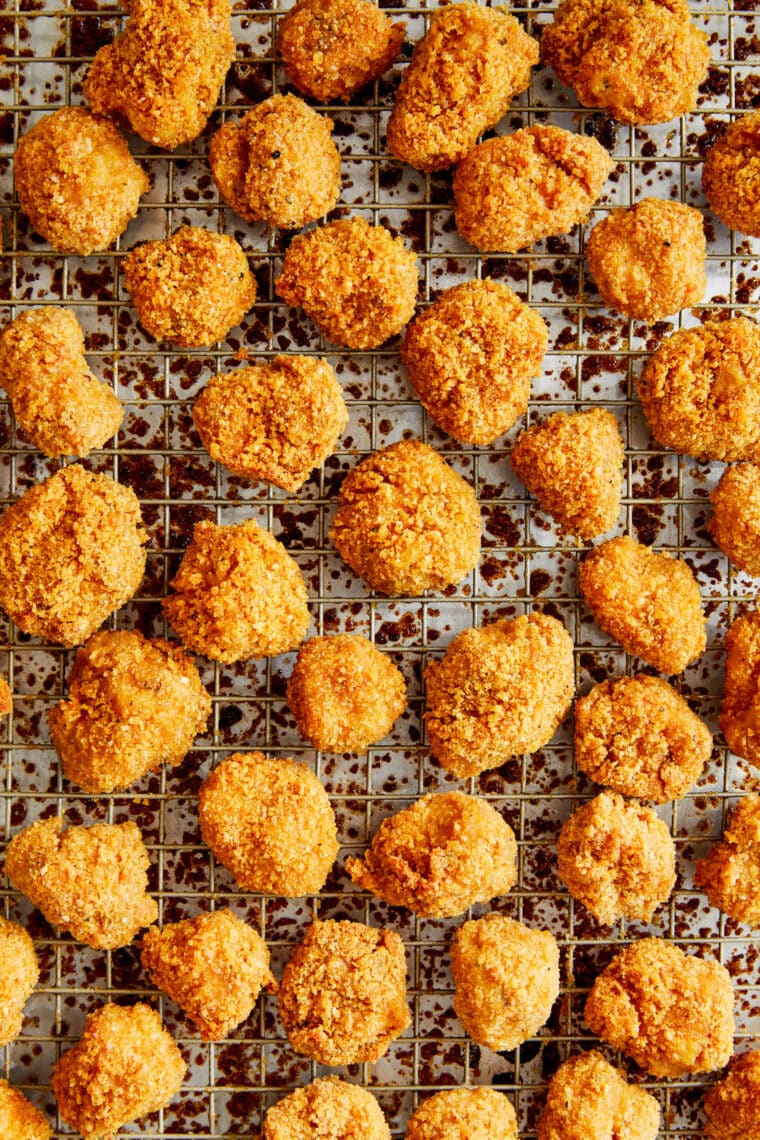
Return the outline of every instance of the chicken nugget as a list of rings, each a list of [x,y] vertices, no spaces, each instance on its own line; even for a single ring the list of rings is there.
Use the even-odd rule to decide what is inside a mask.
[[[0,1047],[7,1045],[16,1038],[21,1031],[23,1019],[23,1009],[39,978],[38,962],[32,939],[21,926],[0,916]],[[2,1117],[3,1094],[0,1090],[0,1121]],[[0,1135],[10,1138],[13,1134],[0,1131]]]
[[[368,1090],[335,1077],[321,1078],[287,1095],[268,1111],[264,1120],[261,1140],[391,1140],[390,1130],[376,1098]]]
[[[723,135],[715,141],[704,162],[702,173],[702,185],[711,209],[728,228],[750,236],[760,236],[760,110],[743,115],[732,122]]]
[[[710,496],[714,511],[707,528],[715,543],[736,567],[754,577],[760,577],[760,464],[743,463],[726,469]]]
[[[7,681],[0,676],[0,717],[7,716],[12,710],[13,705],[12,698],[12,693]]]
[[[725,646],[727,653],[725,672],[725,684],[719,720],[721,730],[731,751],[760,767],[760,610],[753,610],[742,615],[733,622],[726,635]]]
[[[517,1122],[514,1109],[509,1099],[495,1088],[479,1087],[475,1088],[458,1088],[439,1093],[426,1099],[408,1120],[405,1140],[487,1140],[518,1140]]]
[[[545,1108],[537,1124],[537,1140],[649,1140],[658,1140],[661,1109],[656,1099],[637,1086],[628,1083],[623,1073],[608,1063],[599,1052],[593,1051],[572,1057],[558,1068],[551,1080]]]
[[[8,1140],[50,1140],[54,1132],[46,1117],[17,1089],[12,1086],[5,1080],[0,1079],[0,1134]]]
[[[704,1109],[708,1119],[704,1135],[712,1140],[756,1140],[760,1133],[760,1049],[755,1049],[734,1057],[731,1061],[728,1074],[708,1091],[704,1098]]]
[[[760,795],[745,795],[733,809],[722,841],[713,844],[707,856],[696,863],[695,885],[705,892],[711,904],[738,921],[753,926],[760,926]]]

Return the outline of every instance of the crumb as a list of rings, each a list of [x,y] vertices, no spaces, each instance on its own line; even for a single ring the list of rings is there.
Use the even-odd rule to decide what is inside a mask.
[[[760,236],[760,111],[742,115],[729,124],[725,133],[714,142],[703,165],[702,184],[710,208],[728,228],[750,236]]]
[[[760,879],[760,795],[744,795],[733,810],[722,841],[713,844],[707,856],[696,863],[695,885],[706,894],[710,904],[739,922],[760,927],[760,899],[756,885]]]
[[[39,979],[38,961],[31,937],[21,926],[0,916],[0,1047],[7,1045],[21,1033],[24,1007]],[[0,1090],[0,1119],[2,1115],[3,1094]],[[13,1133],[0,1132],[8,1140],[12,1140]]]
[[[733,1058],[727,1075],[706,1092],[704,1099],[704,1108],[708,1119],[704,1135],[712,1140],[756,1140],[760,1133],[760,1049],[748,1051]]]
[[[714,512],[706,528],[718,547],[736,567],[753,577],[760,577],[760,464],[743,463],[724,470],[717,486],[710,495],[710,500],[714,507]]]
[[[509,1099],[495,1088],[477,1087],[473,1088],[458,1088],[438,1093],[425,1100],[417,1109],[408,1121],[405,1140],[513,1140],[518,1140],[517,1122],[514,1109]]]
[[[0,677],[0,717],[9,715],[13,708],[12,693],[9,684],[4,678]]]
[[[264,1120],[261,1140],[304,1140],[308,1136],[325,1140],[391,1140],[390,1130],[377,1100],[368,1090],[335,1077],[316,1080],[284,1097],[267,1112]]]
[[[607,1062],[600,1053],[593,1051],[572,1057],[559,1067],[551,1079],[545,1108],[537,1124],[537,1140],[652,1140],[658,1140],[661,1110],[658,1101],[642,1089],[628,1082],[622,1072]]]
[[[721,729],[731,752],[760,767],[760,611],[754,610],[746,613],[734,621],[726,634],[725,643],[727,654],[725,670],[725,685],[719,720]]]
[[[53,1130],[45,1116],[26,1098],[20,1090],[13,1087],[5,1080],[0,1079],[0,1134],[8,1140],[51,1140]]]

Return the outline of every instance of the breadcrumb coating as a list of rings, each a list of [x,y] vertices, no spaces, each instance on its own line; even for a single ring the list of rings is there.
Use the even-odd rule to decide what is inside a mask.
[[[189,648],[212,659],[228,663],[257,657],[274,656],[296,648],[306,635],[310,619],[307,603],[307,590],[299,567],[280,542],[252,518],[241,523],[222,527],[204,519],[195,525],[192,540],[171,583],[175,593],[163,599],[163,610],[171,624]]]
[[[725,685],[719,720],[721,730],[731,751],[760,767],[760,611],[754,610],[741,616],[733,622],[726,635],[725,646],[727,653],[725,672]]]
[[[301,647],[287,689],[287,702],[301,734],[320,750],[337,753],[363,752],[386,737],[407,705],[406,683],[403,675],[393,662],[367,639],[359,635],[339,634],[312,638]]]
[[[695,109],[699,86],[706,77],[710,58],[707,36],[692,21],[687,0],[577,0],[562,0],[551,24],[544,28],[541,40],[541,59],[555,70],[562,84],[573,88],[582,105],[603,108],[619,121],[632,124],[657,124]]]
[[[260,1140],[355,1140],[390,1140],[391,1134],[380,1106],[372,1093],[358,1085],[350,1084],[336,1077],[330,1077],[317,1080],[284,1097],[266,1113]]]
[[[85,1140],[106,1140],[122,1126],[167,1106],[179,1090],[188,1069],[178,1047],[163,1025],[159,1013],[143,1003],[137,1003],[129,1008],[107,1003],[87,1016],[80,1041],[56,1061],[51,1082],[62,1119],[79,1132]]]
[[[23,1019],[23,1009],[39,978],[38,962],[32,939],[22,927],[0,915],[0,1047],[7,1045],[16,1038],[21,1031]],[[0,1120],[2,1120],[4,1095],[0,1084]],[[2,1135],[10,1140],[12,1133],[0,1131]]]
[[[473,280],[447,290],[408,326],[400,354],[416,394],[436,424],[456,439],[486,447],[511,428],[527,410],[531,379],[541,374],[541,365],[548,341],[548,328],[539,314],[525,305],[507,285],[489,279]]]
[[[704,1109],[708,1119],[705,1128],[705,1136],[713,1140],[755,1140],[760,1134],[760,1050],[755,1049],[734,1057],[731,1062],[728,1074],[708,1091],[704,1098]]]
[[[84,96],[93,111],[118,118],[144,139],[163,149],[170,150],[199,137],[216,103],[229,67],[235,56],[235,46],[230,27],[231,0],[126,0],[129,18],[122,33],[98,51],[83,85]]]
[[[439,1093],[424,1101],[409,1119],[404,1140],[518,1140],[517,1124],[514,1109],[508,1098],[496,1089],[481,1086],[476,1088],[458,1088]]]
[[[269,968],[270,954],[263,938],[230,909],[222,909],[158,928],[152,926],[144,936],[141,960],[154,985],[169,995],[196,1025],[203,1041],[219,1041],[248,1018],[262,989],[275,993],[277,984]]]
[[[668,674],[680,673],[703,653],[706,646],[706,623],[697,582],[687,563],[663,552],[656,552],[628,535],[606,541],[589,553],[580,565],[578,574],[580,591],[600,628],[618,641],[626,652],[639,657],[659,671]]]
[[[282,272],[275,282],[276,293],[291,306],[303,308],[328,341],[345,348],[364,349],[378,347],[401,330],[412,317],[418,290],[418,270],[416,257],[399,236],[394,238],[384,226],[369,224],[364,218],[358,216],[348,219],[339,219],[293,239],[285,255]]]
[[[614,167],[614,162],[597,140],[549,125],[538,125],[484,141],[469,151],[457,167],[453,183],[456,225],[462,237],[480,250],[515,252],[545,238],[566,234],[586,218]]]
[[[702,185],[711,209],[728,228],[752,236],[760,236],[760,110],[741,116],[732,122],[724,134],[715,141],[708,154],[702,170]]]
[[[485,8],[473,3],[461,3],[434,10],[427,33],[417,45],[400,84],[387,129],[387,144],[391,155],[424,172],[447,168],[460,160],[486,129],[495,125],[506,112],[514,96],[528,88],[531,68],[539,61],[538,43],[525,33],[519,22],[503,7]]]
[[[285,758],[267,758],[260,751],[228,756],[205,780],[200,789],[198,810],[202,838],[222,865],[231,873],[242,890],[294,898],[318,893],[324,885],[338,852],[336,819],[325,789],[313,771],[304,764]]]
[[[760,326],[745,317],[736,317],[723,321],[710,321],[699,327],[679,330],[666,338],[647,361],[637,384],[639,398],[652,434],[660,445],[702,460],[746,460],[760,462]]]
[[[279,1014],[292,1048],[322,1065],[337,1066],[376,1061],[386,1053],[389,1046],[412,1022],[406,999],[406,963],[403,941],[395,932],[346,921],[313,921],[303,941],[296,946],[285,968],[279,992]]]
[[[85,256],[110,248],[137,214],[139,199],[150,187],[148,176],[132,157],[123,137],[113,124],[92,114],[84,107],[65,107],[39,120],[19,141],[14,157],[14,180],[21,207],[36,231],[61,253]]]
[[[592,1051],[571,1058],[559,1067],[550,1082],[545,1108],[537,1124],[537,1140],[657,1140],[660,1121],[660,1108],[657,1100],[642,1089],[627,1082],[623,1073],[606,1061],[600,1053]]]
[[[479,562],[482,525],[480,510],[473,488],[430,446],[415,438],[391,445],[364,459],[350,472],[340,487],[337,511],[329,535],[346,564],[374,590],[390,596],[420,595],[427,589],[439,590],[460,582]]]
[[[710,496],[714,511],[707,528],[716,544],[736,567],[754,577],[760,577],[760,464],[743,463],[726,469]]]
[[[511,1051],[536,1034],[549,1018],[553,1004],[559,994],[559,948],[555,939],[548,931],[532,929],[501,914],[491,913],[481,918],[464,923],[455,934],[451,947],[451,967],[455,984],[454,1009],[469,1036],[479,1044],[496,1051]]]
[[[15,889],[26,895],[51,925],[71,934],[73,938],[95,949],[114,949],[127,946],[141,928],[155,922],[158,912],[156,902],[147,894],[149,857],[138,828],[134,822],[65,827],[61,816],[37,821],[16,834],[6,848],[5,871]]]
[[[753,926],[760,926],[760,795],[745,795],[733,809],[722,841],[713,844],[707,856],[696,863],[695,885],[705,892],[711,904],[738,921]]]
[[[530,615],[496,621],[481,628],[467,628],[450,643],[443,658],[428,665],[425,674],[427,704],[424,716],[431,752],[448,771],[462,779],[505,764],[513,755],[533,752],[549,742],[570,707],[574,690],[573,641],[559,620],[536,611]]]
[[[590,1030],[607,1043],[631,1057],[642,1068],[655,1077],[680,1077],[690,1073],[709,1072],[725,1065],[732,1053],[734,1027],[732,982],[728,970],[716,961],[686,954],[676,946],[660,938],[646,938],[633,943],[615,956],[608,967],[597,977],[585,1007],[585,1021]]]
[[[457,792],[428,794],[395,815],[383,820],[363,858],[349,858],[345,866],[353,882],[393,906],[403,906],[423,916],[440,918],[460,915],[476,902],[486,902],[510,890],[517,878],[517,849],[513,831],[492,805],[479,797]]]
[[[0,517],[0,605],[22,631],[68,647],[82,643],[109,615],[130,600],[138,590],[145,568],[147,535],[143,528],[139,502],[133,491],[103,474],[92,473],[73,463],[31,488]]]
[[[566,531],[587,540],[600,536],[614,526],[620,513],[625,453],[617,419],[608,409],[596,408],[572,414],[559,412],[520,433],[511,455],[511,464],[517,476],[538,500],[541,507]]]
[[[690,708],[684,698],[663,679],[643,674],[603,681],[576,701],[574,750],[576,766],[592,779],[625,796],[633,796],[660,804],[681,798],[696,782],[712,753],[712,736],[708,727]]]
[[[194,424],[210,456],[242,479],[265,480],[291,492],[298,491],[314,468],[319,467],[337,449],[339,440],[348,422],[348,413],[340,384],[333,369],[326,360],[294,354],[276,356],[271,361],[213,377],[196,401],[192,413]]]
[[[53,1130],[45,1116],[26,1098],[20,1090],[13,1087],[5,1080],[0,1079],[0,1134],[8,1140],[50,1140],[53,1134]]]
[[[0,676],[0,716],[7,716],[11,711],[13,706],[12,699],[12,693],[7,681]]]

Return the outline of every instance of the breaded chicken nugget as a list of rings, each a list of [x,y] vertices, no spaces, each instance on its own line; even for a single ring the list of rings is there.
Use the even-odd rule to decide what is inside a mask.
[[[714,511],[707,528],[716,544],[736,567],[754,577],[760,576],[760,464],[743,463],[726,469],[710,496]]]
[[[580,591],[600,628],[618,641],[626,652],[641,658],[660,672],[670,674],[679,673],[703,653],[706,646],[706,623],[697,582],[688,564],[664,552],[656,552],[627,535],[604,542],[589,553],[579,567],[578,575]]]
[[[328,1077],[316,1081],[286,1096],[267,1112],[263,1125],[261,1140],[390,1140],[390,1130],[376,1098],[368,1090],[335,1077]]]
[[[53,1134],[53,1130],[45,1116],[17,1089],[13,1087],[5,1080],[0,1079],[0,1134],[8,1140],[50,1140]]]
[[[39,971],[37,958],[32,940],[28,934],[21,926],[0,916],[0,1047],[7,1045],[16,1038],[21,1031],[24,1007],[39,978]],[[2,1115],[3,1094],[0,1088],[0,1120]],[[12,1133],[0,1132],[2,1136],[10,1138]]]
[[[760,795],[745,795],[733,810],[722,841],[714,844],[705,858],[696,862],[695,885],[704,891],[711,904],[738,921],[753,926],[760,926]]]
[[[109,248],[137,214],[139,199],[149,189],[149,180],[144,170],[134,161],[120,132],[108,121],[97,117],[82,107],[64,107],[38,121],[19,141],[14,158],[14,179],[21,206],[37,232],[58,252],[84,256]]]
[[[513,831],[493,806],[479,797],[454,792],[428,794],[405,809],[382,822],[363,858],[348,858],[346,868],[354,883],[393,906],[404,906],[421,915],[439,918],[459,915],[476,902],[486,902],[510,890],[516,880],[516,845]]]
[[[8,715],[12,709],[12,693],[7,681],[0,676],[0,717]]]
[[[326,360],[293,354],[276,356],[272,361],[213,377],[196,401],[192,413],[194,424],[210,456],[241,478],[268,481],[291,492],[298,491],[313,469],[322,465],[327,457],[336,450],[340,437],[348,422],[348,412],[337,376]]]
[[[729,228],[751,236],[760,236],[760,110],[741,116],[729,125],[724,134],[716,140],[709,152],[702,169],[702,185],[710,207],[720,220]]]
[[[87,1016],[80,1041],[56,1061],[51,1082],[62,1119],[82,1135],[85,1140],[96,1140],[109,1136],[124,1125],[166,1107],[181,1087],[187,1068],[179,1049],[165,1028],[157,1012],[142,1002],[128,1008],[108,1003]]]
[[[727,655],[725,670],[725,685],[719,720],[721,730],[731,751],[760,767],[760,610],[755,610],[738,617],[728,630],[725,640]]]
[[[756,1140],[760,1133],[760,1049],[755,1049],[734,1057],[731,1062],[728,1074],[708,1091],[704,1098],[704,1109],[708,1119],[704,1135],[712,1140]]]
[[[485,8],[473,3],[456,4],[433,11],[428,33],[417,46],[401,83],[386,131],[389,153],[419,170],[432,171],[448,167],[459,161],[475,143],[480,133],[497,123],[506,112],[513,97],[529,87],[531,67],[539,62],[538,43],[524,32],[518,21],[503,8]]]
[[[147,536],[143,528],[139,501],[131,488],[120,485],[104,474],[94,474],[74,463],[31,488],[0,517],[0,604],[17,626],[25,632],[70,647],[83,642],[113,612],[132,598],[142,581],[146,559],[144,545]]]
[[[362,216],[339,219],[308,233],[296,236],[288,247],[281,272],[275,283],[276,292],[292,307],[302,307],[328,340],[343,347],[358,349],[376,348],[401,331],[413,314],[418,288],[417,258],[400,237],[394,238],[383,225],[371,226]]]
[[[480,510],[473,488],[430,446],[413,438],[388,446],[359,463],[345,479],[339,491],[338,508],[329,534],[343,560],[374,590],[389,595],[419,595],[429,588],[439,590],[461,581],[479,562],[482,525]]]
[[[130,16],[123,32],[112,42],[99,50],[84,82],[84,96],[93,111],[112,116],[127,122],[132,130],[145,140],[170,151],[200,135],[217,100],[229,67],[236,53],[230,26],[231,0],[125,0]]]
[[[285,758],[267,758],[260,751],[228,756],[205,780],[200,789],[198,809],[202,837],[220,863],[231,872],[240,889],[294,898],[318,893],[324,885],[339,849],[335,816],[325,789],[313,771],[304,764]]]
[[[480,250],[515,252],[545,238],[568,233],[588,215],[614,165],[607,151],[594,139],[548,125],[538,125],[484,141],[468,152],[457,167],[453,183],[456,225],[462,237]]]
[[[163,599],[162,607],[170,623],[191,650],[226,663],[258,657],[275,656],[297,647],[306,635],[310,620],[306,588],[300,569],[281,543],[252,518],[242,523],[223,527],[203,519],[195,525],[192,540],[171,583],[175,593]]]
[[[633,943],[615,956],[608,967],[597,978],[585,1006],[585,1021],[589,1028],[604,1041],[631,1057],[644,1070],[657,1077],[681,1077],[688,1073],[708,1072],[726,1065],[732,1051],[734,1027],[732,981],[726,968],[713,959],[703,959],[686,954],[676,946],[660,938],[646,938]]]
[[[292,1048],[323,1065],[337,1066],[376,1061],[387,1052],[389,1046],[412,1022],[406,999],[406,964],[403,942],[395,932],[346,921],[315,921],[309,928],[303,941],[296,946],[284,970],[278,998],[280,1017]]]
[[[439,1093],[424,1101],[409,1119],[404,1140],[487,1140],[518,1140],[517,1122],[514,1109],[509,1099],[495,1088],[479,1087],[453,1089]]]
[[[657,1140],[660,1121],[660,1108],[657,1100],[642,1089],[627,1082],[622,1072],[608,1063],[599,1052],[593,1051],[572,1057],[559,1067],[550,1082],[545,1108],[537,1124],[537,1140],[649,1140]]]
[[[546,323],[504,284],[489,279],[473,280],[447,290],[409,325],[400,353],[418,399],[441,428],[459,440],[485,446],[510,429],[527,410],[531,378],[539,375],[548,340]]]

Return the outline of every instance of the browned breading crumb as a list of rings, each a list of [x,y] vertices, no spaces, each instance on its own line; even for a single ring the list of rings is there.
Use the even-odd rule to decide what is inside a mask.
[[[7,1045],[16,1038],[21,1031],[23,1019],[23,1009],[39,978],[38,962],[32,939],[22,927],[0,915],[0,1047]],[[0,1120],[2,1116],[3,1097],[0,1085]],[[0,1131],[0,1135],[10,1139],[14,1134]]]
[[[760,464],[743,463],[724,470],[717,486],[710,495],[710,500],[715,507],[707,528],[716,544],[737,568],[754,577],[760,577]]]
[[[475,1088],[458,1088],[441,1092],[426,1099],[409,1119],[404,1140],[488,1140],[518,1140],[517,1122],[515,1112],[509,1099],[497,1089],[482,1086]]]
[[[712,1140],[756,1140],[760,1133],[760,1050],[755,1049],[734,1057],[731,1062],[728,1074],[708,1091],[704,1098],[704,1109],[708,1119],[704,1135]]]
[[[753,926],[760,926],[760,795],[745,795],[733,809],[722,842],[714,843],[707,856],[696,863],[695,885],[705,892],[711,904],[738,921]]]
[[[642,1089],[627,1082],[623,1073],[608,1063],[599,1052],[593,1051],[572,1057],[558,1068],[551,1080],[545,1108],[537,1124],[537,1140],[656,1140],[659,1133],[660,1109],[658,1101]]]
[[[313,921],[302,941],[294,949],[284,971],[278,997],[280,1018],[292,1048],[323,1065],[338,1066],[376,1061],[387,1052],[389,1046],[412,1022],[406,999],[406,963],[403,941],[395,932],[346,921]]]
[[[720,220],[729,228],[751,236],[760,236],[760,111],[742,115],[733,121],[723,135],[715,141],[704,162],[702,173],[702,185],[710,207]]]
[[[760,610],[754,610],[744,614],[735,620],[726,634],[725,647],[727,652],[724,692],[720,710],[720,727],[731,751],[760,767]]]
[[[9,684],[4,678],[0,677],[0,716],[7,716],[11,711],[13,706],[12,699],[12,693]]]
[[[368,1091],[360,1086],[348,1083],[336,1077],[329,1077],[318,1080],[287,1095],[268,1111],[264,1120],[261,1140],[368,1140],[391,1140],[390,1130],[376,1098]]]
[[[53,1134],[52,1128],[45,1116],[28,1100],[20,1090],[13,1087],[5,1080],[0,1079],[0,1134],[8,1140],[50,1140]]]

